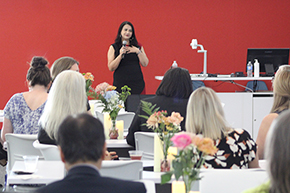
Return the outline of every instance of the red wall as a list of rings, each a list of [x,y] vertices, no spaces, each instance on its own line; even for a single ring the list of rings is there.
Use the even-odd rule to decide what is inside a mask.
[[[247,48],[257,48],[261,47],[270,48],[280,48],[290,47],[289,24],[290,16],[289,12],[290,0],[284,0],[275,1],[269,0],[222,0],[218,1],[208,0],[185,0],[179,1],[175,0],[121,0],[27,0],[0,0],[0,109],[4,108],[5,104],[14,93],[28,90],[25,82],[28,63],[34,55],[45,56],[52,64],[55,59],[65,55],[75,57],[80,63],[81,72],[91,71],[95,77],[94,85],[104,81],[112,83],[112,74],[107,67],[107,51],[110,45],[114,40],[120,23],[125,20],[129,20],[134,24],[138,41],[142,43],[150,61],[148,67],[142,69],[145,77],[147,94],[153,94],[161,81],[154,80],[155,75],[163,75],[175,59],[179,66],[186,68],[192,73],[198,73],[202,71],[203,59],[203,54],[199,54],[189,46],[192,39],[196,38],[208,52],[208,73],[216,73],[227,74],[237,71],[245,71]],[[240,91],[245,89],[230,84],[219,82],[215,83],[211,82],[205,84],[212,87],[217,91]]]

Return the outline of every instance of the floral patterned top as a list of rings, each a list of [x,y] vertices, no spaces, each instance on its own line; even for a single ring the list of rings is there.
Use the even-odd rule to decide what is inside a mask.
[[[256,144],[248,132],[242,129],[235,129],[229,133],[227,137],[215,141],[216,147],[218,148],[218,152],[214,156],[208,155],[205,158],[204,168],[220,168],[237,169],[248,168],[248,163],[254,160],[256,156],[257,146]]]
[[[38,121],[43,111],[46,102],[41,105],[41,106],[34,110],[31,110],[27,104],[24,98],[22,93],[17,93],[10,98],[4,109],[4,116],[11,121],[13,129],[13,133],[20,134],[37,134],[39,129]]]

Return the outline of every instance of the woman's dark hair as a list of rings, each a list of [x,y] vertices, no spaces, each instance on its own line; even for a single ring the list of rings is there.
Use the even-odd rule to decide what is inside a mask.
[[[173,68],[168,70],[165,74],[156,92],[156,95],[161,96],[159,95],[164,95],[168,97],[175,97],[179,98],[188,99],[190,95],[193,91],[192,83],[190,75],[187,69],[181,68],[177,67],[179,68]]]
[[[34,57],[33,57],[30,63],[30,67],[27,73],[27,80],[30,81],[30,86],[35,86],[36,84],[45,86],[46,88],[52,79],[51,77],[49,68],[47,66],[48,62],[45,58],[37,56],[36,56]]]
[[[118,32],[116,37],[115,42],[117,45],[121,46],[122,44],[121,32],[123,28],[126,24],[131,26],[132,30],[132,35],[130,39],[130,45],[137,46],[135,47],[140,47],[137,40],[135,35],[135,31],[133,26],[131,22],[128,21],[124,21],[119,27]]]

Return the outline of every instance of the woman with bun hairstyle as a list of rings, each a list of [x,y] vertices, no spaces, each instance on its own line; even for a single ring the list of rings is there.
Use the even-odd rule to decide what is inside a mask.
[[[27,134],[37,134],[39,130],[38,122],[44,108],[48,95],[47,90],[50,86],[51,82],[51,77],[49,68],[47,66],[48,62],[45,58],[41,57],[33,57],[30,63],[30,67],[27,73],[26,77],[29,89],[29,91],[21,93],[14,94],[10,99],[6,105],[4,109],[4,119],[3,126],[1,132],[1,136],[2,142],[6,140],[5,135],[6,133]]]

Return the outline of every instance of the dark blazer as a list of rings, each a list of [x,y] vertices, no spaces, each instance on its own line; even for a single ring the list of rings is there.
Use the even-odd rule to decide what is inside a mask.
[[[144,100],[153,104],[153,105],[156,104],[156,107],[160,107],[159,110],[166,110],[168,114],[169,117],[173,111],[175,112],[179,112],[184,119],[181,123],[181,130],[185,131],[185,121],[186,111],[188,100],[189,99],[182,99],[174,98],[163,96],[156,96],[144,99]],[[128,130],[128,134],[126,138],[128,144],[134,146],[135,148],[135,142],[134,133],[138,131],[147,132],[152,132],[152,130],[147,128],[147,126],[141,126],[144,122],[145,124],[147,120],[143,118],[139,117],[139,115],[148,115],[141,109],[140,104],[142,103],[140,103],[133,120]]]
[[[105,177],[100,176],[99,172],[92,167],[88,166],[80,165],[82,166],[77,166],[70,169],[67,175],[64,179],[50,184],[35,191],[38,193],[117,193],[115,192],[122,193],[145,193],[146,189],[143,183],[116,179]]]

